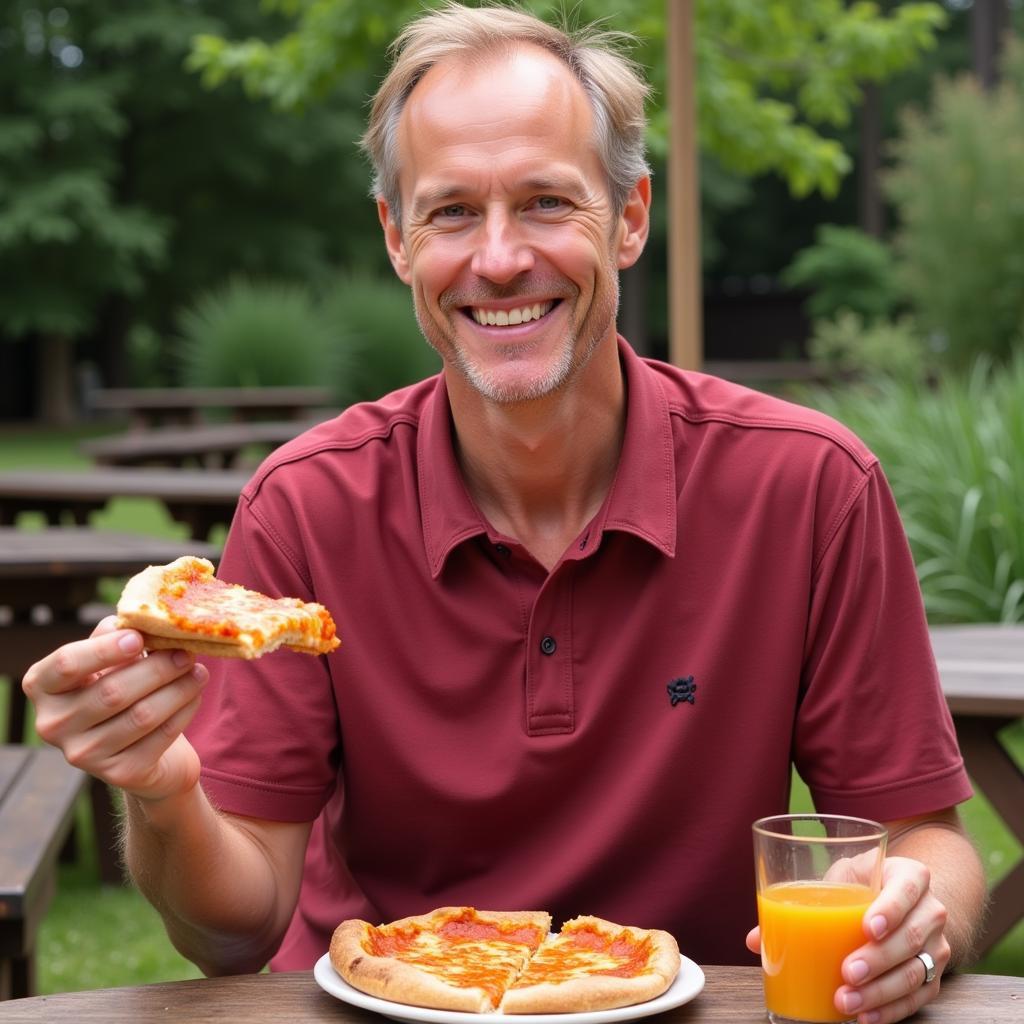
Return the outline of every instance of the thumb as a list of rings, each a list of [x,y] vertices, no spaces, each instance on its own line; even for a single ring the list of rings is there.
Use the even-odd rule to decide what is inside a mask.
[[[759,954],[761,949],[760,932],[759,927],[755,927],[747,934],[745,942],[748,949],[755,954]]]

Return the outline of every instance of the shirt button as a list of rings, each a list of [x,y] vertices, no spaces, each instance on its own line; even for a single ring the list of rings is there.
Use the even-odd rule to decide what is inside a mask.
[[[495,544],[495,549],[497,553],[503,556],[508,556],[510,553],[510,549],[506,545],[502,543]]]
[[[540,649],[543,654],[550,656],[556,651],[557,645],[556,641],[550,634],[543,637],[540,643]]]

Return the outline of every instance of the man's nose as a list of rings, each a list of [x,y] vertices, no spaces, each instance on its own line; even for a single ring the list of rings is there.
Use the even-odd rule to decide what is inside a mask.
[[[517,225],[515,219],[502,212],[491,212],[484,220],[478,231],[470,269],[477,275],[497,283],[506,283],[522,273],[531,269],[534,263],[534,256],[521,227]]]

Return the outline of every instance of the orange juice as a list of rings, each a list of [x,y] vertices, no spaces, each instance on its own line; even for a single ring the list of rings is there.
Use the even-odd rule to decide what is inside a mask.
[[[843,983],[840,972],[843,958],[867,941],[861,923],[875,893],[867,886],[847,883],[797,882],[770,885],[757,894],[761,934],[762,960],[766,1006],[773,1015],[798,1021],[835,1022],[849,1019],[834,1007],[834,994]]]

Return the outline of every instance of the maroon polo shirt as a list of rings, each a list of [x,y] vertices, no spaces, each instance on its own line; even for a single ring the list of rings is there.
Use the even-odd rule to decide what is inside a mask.
[[[307,969],[325,952],[334,926],[351,916],[380,922],[446,905],[551,910],[557,922],[584,913],[673,932],[687,954],[704,963],[753,963],[743,938],[755,919],[750,825],[754,818],[786,810],[794,761],[821,810],[889,820],[950,806],[971,795],[936,675],[913,565],[889,490],[874,457],[845,429],[818,413],[706,376],[641,359],[619,342],[629,395],[624,448],[605,504],[550,573],[485,521],[464,487],[453,451],[449,405],[441,377],[348,410],[273,453],[243,492],[220,568],[221,577],[275,594],[321,600],[336,618],[343,646],[325,658],[280,652],[254,662],[211,661],[212,677],[189,735],[203,757],[203,785],[220,808],[260,818],[314,822],[297,911],[273,967]]]

